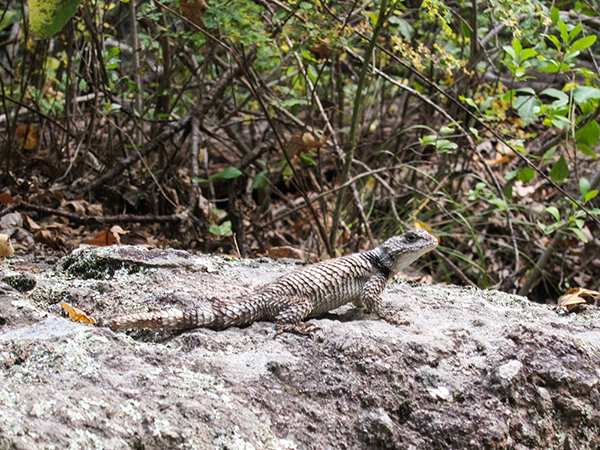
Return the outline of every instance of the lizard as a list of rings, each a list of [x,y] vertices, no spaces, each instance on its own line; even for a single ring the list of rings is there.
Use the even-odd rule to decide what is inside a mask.
[[[356,306],[366,308],[388,322],[395,324],[400,324],[384,307],[381,296],[388,282],[394,275],[424,254],[434,249],[438,244],[437,238],[424,230],[414,230],[388,239],[381,245],[371,250],[320,262],[286,274],[244,296],[234,299],[214,301],[190,310],[172,309],[143,313],[137,313],[115,317],[107,323],[114,330],[138,328],[156,328],[189,329],[199,327],[222,329],[232,326],[244,326],[256,321],[267,320],[276,322],[277,334],[288,331],[304,334],[314,331],[314,326],[304,322],[304,319],[318,316],[351,302]]]

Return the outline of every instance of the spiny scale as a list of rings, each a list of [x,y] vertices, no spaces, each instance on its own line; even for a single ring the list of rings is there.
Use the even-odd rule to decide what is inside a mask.
[[[381,295],[391,277],[422,255],[434,249],[438,243],[436,238],[424,230],[416,230],[389,239],[379,247],[365,252],[321,262],[285,275],[243,297],[232,300],[216,300],[192,310],[184,311],[177,309],[125,315],[110,320],[109,326],[116,330],[135,328],[164,328],[185,329],[199,327],[219,329],[246,325],[255,321],[268,320],[276,322],[278,331],[306,332],[306,324],[302,323],[303,319],[319,315],[350,302],[370,310],[391,323],[398,323],[382,306]]]

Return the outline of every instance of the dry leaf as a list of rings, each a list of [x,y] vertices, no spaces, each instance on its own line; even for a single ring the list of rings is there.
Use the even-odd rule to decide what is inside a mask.
[[[97,246],[108,246],[118,244],[120,240],[118,233],[116,236],[109,230],[105,230],[99,233],[98,233],[92,237],[88,238],[86,241],[87,244]]]
[[[4,205],[12,204],[14,203],[14,199],[13,198],[10,194],[6,193],[0,193],[0,203]]]
[[[317,140],[312,133],[306,132],[302,134],[298,133],[294,133],[288,142],[288,154],[290,158],[292,158],[297,155],[305,153],[312,149],[317,149],[323,147],[327,143],[328,137],[324,135],[320,136]]]
[[[25,215],[25,219],[30,229],[30,230],[34,231],[41,230],[41,226],[39,225],[32,219],[27,215]]]
[[[326,59],[330,56],[332,52],[331,45],[331,39],[327,38],[321,41],[318,45],[309,47],[309,50],[316,55],[318,59]]]
[[[18,141],[25,149],[30,150],[34,149],[38,143],[38,136],[39,124],[21,124],[17,126],[15,131],[15,135],[18,139]]]
[[[570,311],[577,305],[586,303],[586,300],[581,296],[590,296],[596,299],[600,298],[600,292],[595,291],[577,287],[569,290],[563,295],[558,299],[558,303],[559,309],[563,308],[563,307]]]
[[[11,243],[10,238],[8,235],[4,234],[0,234],[0,257],[12,257],[14,254],[14,250]]]
[[[77,307],[77,305],[71,305],[63,301],[62,300],[61,305],[68,313],[71,318],[76,321],[85,323],[96,324],[96,320],[88,315]]]
[[[273,259],[286,258],[296,259],[304,261],[317,262],[317,255],[307,252],[288,246],[282,246],[278,247],[273,247],[268,250],[268,256]]]
[[[180,0],[180,6],[182,10],[189,20],[199,27],[205,27],[201,18],[203,13],[209,8],[204,0]]]

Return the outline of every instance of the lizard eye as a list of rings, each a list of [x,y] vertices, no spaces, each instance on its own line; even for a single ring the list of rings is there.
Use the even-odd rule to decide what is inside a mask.
[[[412,233],[407,233],[405,236],[407,241],[410,243],[415,242],[418,238],[418,236],[416,234]]]

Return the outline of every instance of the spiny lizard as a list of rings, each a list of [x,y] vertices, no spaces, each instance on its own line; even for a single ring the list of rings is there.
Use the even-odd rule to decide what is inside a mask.
[[[310,325],[302,322],[304,318],[317,316],[351,302],[360,307],[364,307],[390,323],[399,323],[383,306],[381,295],[391,277],[410,264],[422,255],[434,249],[438,244],[437,238],[422,229],[391,238],[375,249],[310,265],[285,275],[243,297],[230,300],[218,300],[191,310],[174,309],[121,316],[111,319],[108,326],[116,330],[136,328],[162,328],[185,329],[199,327],[218,329],[249,324],[256,321],[267,320],[274,321],[277,326],[277,332],[290,331],[305,333],[311,329]]]

